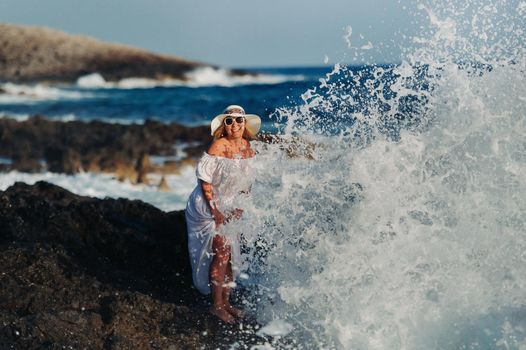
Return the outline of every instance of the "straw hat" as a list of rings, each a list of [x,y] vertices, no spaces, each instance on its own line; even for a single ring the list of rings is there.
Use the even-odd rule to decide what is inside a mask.
[[[214,135],[214,132],[223,124],[224,118],[229,117],[236,117],[241,116],[245,118],[245,128],[249,131],[255,136],[259,130],[261,125],[261,121],[260,117],[254,114],[246,114],[244,109],[238,105],[230,105],[226,107],[222,114],[217,115],[211,122],[211,135]],[[235,113],[230,113],[235,110],[239,111]]]

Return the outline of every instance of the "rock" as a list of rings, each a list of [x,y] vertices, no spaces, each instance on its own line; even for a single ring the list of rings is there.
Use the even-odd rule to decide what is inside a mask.
[[[74,174],[82,171],[82,167],[81,156],[76,150],[70,148],[60,147],[55,148],[52,146],[45,150],[44,156],[47,162],[49,171],[54,172],[70,174]]]
[[[37,159],[33,158],[28,158],[24,155],[15,156],[11,165],[5,167],[4,171],[15,170],[22,172],[27,172],[31,173],[40,171],[45,170],[45,165]]]
[[[132,165],[124,163],[116,163],[115,168],[111,170],[116,176],[117,179],[122,182],[127,181],[128,181],[133,184],[137,183],[138,175],[136,169]]]
[[[239,326],[223,326],[208,311],[208,298],[201,296],[192,286],[187,250],[186,231],[183,211],[165,213],[143,202],[120,199],[97,199],[75,195],[57,186],[42,182],[32,185],[17,183],[5,191],[0,191],[0,309],[0,349],[169,349],[205,349],[226,348],[240,337]],[[244,342],[248,348],[257,341],[252,332]]]
[[[136,169],[138,175],[137,176],[137,183],[147,184],[148,185],[149,184],[149,180],[147,176],[151,169],[151,165],[150,160],[148,154],[144,153],[139,157],[139,158],[137,162]]]
[[[47,169],[54,172],[73,174],[82,170],[116,173],[118,177],[135,183],[140,175],[143,182],[146,173],[152,170],[148,155],[173,155],[174,150],[173,145],[178,142],[200,143],[200,146],[194,146],[195,152],[189,152],[189,157],[202,154],[209,139],[208,127],[204,126],[194,128],[186,127],[176,124],[166,124],[155,121],[148,121],[143,125],[136,124],[126,125],[113,124],[95,121],[89,123],[77,121],[63,122],[49,120],[39,115],[24,121],[19,121],[8,118],[0,118],[0,156],[13,160],[12,168],[22,171],[33,172]],[[167,167],[166,172],[176,171],[178,169]]]
[[[168,191],[170,188],[168,184],[164,175],[163,175],[158,186],[158,188],[162,191]]]

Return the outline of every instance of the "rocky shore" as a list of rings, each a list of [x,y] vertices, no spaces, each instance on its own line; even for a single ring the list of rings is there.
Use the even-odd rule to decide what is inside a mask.
[[[86,36],[72,35],[54,29],[0,23],[0,81],[8,81],[16,83],[33,83],[38,82],[61,83],[75,83],[79,77],[94,73],[100,74],[106,81],[113,82],[128,78],[143,78],[157,80],[187,80],[186,74],[197,68],[212,66],[178,57],[156,54],[132,47],[104,42]],[[234,75],[247,75],[246,71],[230,71]]]
[[[120,179],[126,179],[132,182],[147,182],[147,173],[152,172],[163,174],[176,173],[182,164],[193,162],[196,157],[200,156],[207,146],[210,139],[209,126],[187,127],[177,124],[165,124],[157,121],[149,120],[142,124],[127,125],[106,123],[98,121],[89,122],[75,121],[63,122],[50,120],[40,116],[35,116],[25,121],[19,121],[8,118],[0,118],[0,157],[11,161],[0,164],[0,171],[17,170],[27,172],[47,171],[72,174],[82,171],[114,173]],[[169,157],[164,161],[155,165],[151,160],[151,156]],[[179,149],[173,146],[180,144]]]
[[[183,211],[165,213],[140,201],[107,199],[103,200],[77,196],[59,187],[43,182],[31,186],[17,183],[0,194],[0,349],[204,349],[227,348],[227,344],[237,341],[246,345],[261,342],[254,333],[255,324],[245,323],[243,327],[224,325],[208,313],[209,302],[192,287],[186,244],[186,229]]]

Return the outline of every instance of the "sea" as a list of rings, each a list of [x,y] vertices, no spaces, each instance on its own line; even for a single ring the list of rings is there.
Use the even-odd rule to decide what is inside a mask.
[[[413,1],[406,5],[418,34],[400,34],[400,61],[392,64],[346,64],[342,62],[320,67],[292,67],[253,69],[259,76],[232,77],[223,69],[202,68],[191,73],[187,82],[159,82],[133,78],[110,84],[95,72],[68,86],[1,84],[0,115],[24,120],[37,113],[56,120],[102,120],[113,123],[144,123],[148,118],[191,126],[206,124],[229,104],[239,104],[262,118],[262,130],[280,135],[280,144],[253,143],[257,153],[253,163],[255,178],[250,197],[243,204],[244,273],[239,283],[247,291],[242,303],[262,324],[255,349],[526,349],[526,1],[461,1]],[[195,184],[195,170],[190,165],[168,179],[171,191],[161,193],[156,187],[119,182],[107,174],[82,173],[72,176],[52,173],[28,174],[15,172],[0,174],[0,190],[18,181],[48,180],[83,196],[139,198],[164,210],[181,210]],[[350,31],[345,37],[353,56],[371,48],[354,46]],[[242,339],[232,344],[231,349],[247,349]]]

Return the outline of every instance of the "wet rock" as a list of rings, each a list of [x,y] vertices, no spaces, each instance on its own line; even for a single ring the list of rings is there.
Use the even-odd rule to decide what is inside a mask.
[[[168,184],[164,175],[163,175],[158,186],[158,188],[162,191],[168,191],[170,188]]]
[[[87,349],[208,349],[228,347],[237,337],[236,327],[224,326],[208,313],[208,298],[199,295],[191,285],[190,267],[188,260],[184,211],[166,213],[140,201],[107,199],[103,200],[77,196],[59,187],[43,182],[33,185],[17,183],[5,191],[0,191],[0,299],[0,349],[60,349],[64,348]]]
[[[89,123],[77,121],[63,122],[50,120],[40,116],[35,116],[26,121],[19,121],[7,118],[0,118],[0,157],[13,159],[12,169],[28,172],[49,171],[72,174],[82,170],[91,171],[116,173],[119,178],[135,183],[138,178],[144,183],[146,174],[153,169],[148,159],[150,155],[173,156],[175,151],[173,145],[179,142],[193,143],[192,151],[187,153],[189,158],[201,155],[210,139],[207,126],[191,128],[175,124],[166,124],[149,120],[143,125],[136,124],[126,125],[113,124],[95,121]],[[178,170],[173,167],[167,167],[165,172],[169,173]]]
[[[3,171],[16,170],[22,172],[29,172],[29,173],[42,171],[46,169],[46,164],[34,158],[28,158],[25,156],[18,156],[18,155],[14,157],[12,164],[4,167]]]
[[[149,180],[147,176],[147,175],[151,170],[151,165],[149,157],[147,154],[143,153],[139,158],[137,162],[136,168],[137,174],[137,183],[148,184],[149,184]]]
[[[75,150],[70,148],[58,147],[50,147],[45,150],[44,156],[47,162],[49,171],[53,172],[70,174],[74,174],[83,170],[82,166],[81,155]]]

